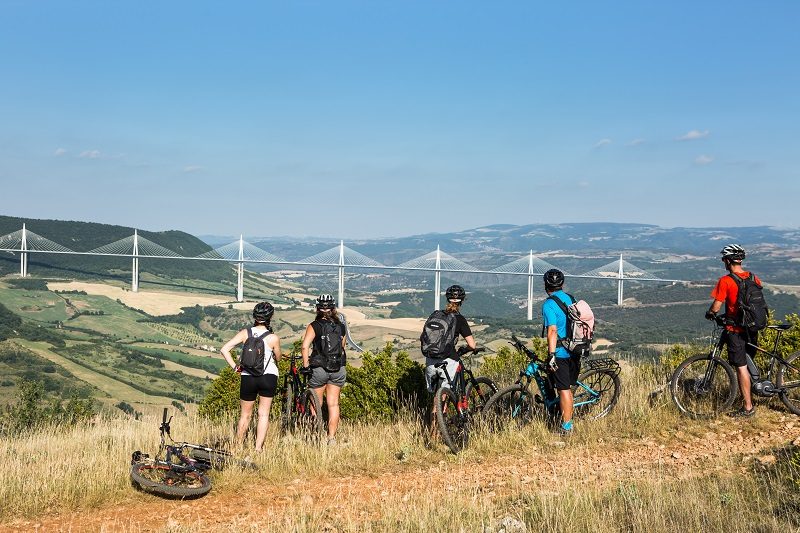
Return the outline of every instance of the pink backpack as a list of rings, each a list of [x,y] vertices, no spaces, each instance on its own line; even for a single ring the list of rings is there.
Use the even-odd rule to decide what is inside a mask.
[[[568,295],[572,299],[573,303],[567,306],[561,299],[550,295],[549,299],[553,300],[565,314],[567,318],[567,336],[559,340],[564,348],[575,356],[585,357],[591,354],[591,342],[594,334],[595,320],[593,312],[587,302],[583,300],[576,301],[572,295]]]

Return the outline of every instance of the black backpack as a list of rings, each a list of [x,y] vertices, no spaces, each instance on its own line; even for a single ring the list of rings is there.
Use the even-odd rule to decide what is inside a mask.
[[[734,321],[735,325],[742,327],[750,331],[759,331],[766,328],[768,321],[768,308],[764,296],[762,288],[755,280],[754,274],[750,273],[747,279],[743,279],[731,272],[730,277],[734,279],[738,287],[737,302],[738,311]]]
[[[453,355],[455,349],[456,323],[456,313],[446,313],[441,310],[436,310],[429,316],[424,325],[422,333],[420,337],[422,353],[427,357],[432,358],[442,358]]]
[[[343,336],[342,331],[344,327],[342,324],[327,320],[318,321],[320,331],[315,334],[314,345],[315,349],[311,359],[312,366],[322,367],[329,372],[337,372],[345,363],[345,353],[343,349]]]
[[[247,328],[248,338],[244,341],[239,361],[239,366],[242,370],[252,376],[261,376],[264,374],[265,360],[265,348],[263,339],[272,332],[269,328],[262,334],[258,336],[254,336],[252,328]]]

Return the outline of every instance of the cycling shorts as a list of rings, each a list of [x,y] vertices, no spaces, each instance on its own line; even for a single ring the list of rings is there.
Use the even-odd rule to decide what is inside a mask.
[[[572,356],[568,358],[556,358],[557,368],[555,372],[551,374],[551,379],[554,387],[558,390],[568,390],[577,383],[578,376],[581,368],[580,358]]]
[[[273,374],[267,374],[260,376],[241,375],[240,399],[244,401],[255,401],[257,396],[267,397],[270,398],[274,397],[277,385],[278,376]]]
[[[448,358],[441,359],[435,358],[426,358],[425,378],[428,391],[432,393],[436,392],[435,388],[443,386],[449,388],[449,384],[443,368],[436,368],[435,364],[447,363],[446,367],[450,380],[454,379],[459,363],[459,361]]]
[[[312,367],[312,374],[309,380],[309,387],[313,389],[319,388],[324,386],[330,384],[340,387],[343,387],[346,381],[346,367],[342,366],[338,371],[331,372],[322,367]]]
[[[756,348],[747,344],[749,342],[757,346],[758,332],[747,333],[745,332],[740,333],[736,332],[726,331],[725,333],[724,342],[727,346],[729,362],[735,367],[742,367],[747,365],[746,354],[749,354],[753,358],[756,353]]]

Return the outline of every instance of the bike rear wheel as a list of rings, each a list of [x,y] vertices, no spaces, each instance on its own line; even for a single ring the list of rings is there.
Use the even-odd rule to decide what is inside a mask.
[[[146,492],[168,497],[191,498],[203,496],[211,490],[211,481],[205,474],[195,471],[182,472],[165,465],[161,465],[154,463],[140,463],[132,463],[130,475],[132,482]]]
[[[226,450],[213,450],[209,451],[196,449],[192,449],[190,452],[191,457],[205,464],[214,469],[221,470],[229,466],[235,466],[243,469],[256,470],[258,469],[257,465],[252,462],[236,458],[231,453]]]
[[[512,428],[520,428],[531,422],[537,415],[537,410],[534,399],[526,387],[521,384],[515,384],[500,390],[490,398],[483,410],[482,418],[491,431],[501,431]]]
[[[572,415],[577,419],[587,419],[592,420],[601,418],[609,414],[614,408],[619,398],[621,385],[618,372],[600,369],[595,369],[582,373],[578,378],[578,384],[573,387],[574,410]]]
[[[300,395],[294,416],[294,426],[297,430],[310,436],[317,436],[323,432],[323,418],[320,400],[312,389],[306,389]]]
[[[777,388],[786,388],[780,394],[781,400],[792,413],[800,416],[800,370],[796,370],[785,365],[781,365],[777,373],[776,384]],[[797,368],[800,368],[800,352],[795,352],[786,358],[787,363]]]
[[[450,388],[441,387],[437,392],[434,402],[436,419],[443,441],[454,454],[456,454],[467,446],[469,435],[469,414],[459,409],[457,397]]]
[[[697,355],[684,360],[674,372],[670,382],[670,390],[674,403],[682,413],[693,418],[700,418],[716,416],[722,412],[730,409],[738,393],[738,384],[734,370],[728,363],[721,359],[707,355]]]
[[[491,397],[496,393],[498,389],[495,383],[489,377],[476,377],[474,386],[472,382],[467,383],[466,393],[470,410],[477,414],[482,412]]]

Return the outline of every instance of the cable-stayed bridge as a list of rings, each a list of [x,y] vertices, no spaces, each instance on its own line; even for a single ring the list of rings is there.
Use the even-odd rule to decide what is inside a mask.
[[[305,266],[335,268],[338,272],[338,303],[344,307],[344,274],[346,269],[375,269],[391,271],[421,271],[434,273],[434,309],[441,309],[441,272],[517,276],[527,276],[528,287],[527,304],[528,319],[533,320],[534,279],[555,266],[535,256],[532,251],[516,260],[490,270],[479,269],[438,249],[395,266],[382,264],[344,245],[344,240],[337,246],[299,261],[287,260],[245,241],[241,235],[238,240],[196,256],[185,256],[140,236],[137,229],[132,235],[89,251],[75,251],[31,231],[23,224],[23,228],[0,237],[0,251],[20,255],[20,277],[28,277],[28,258],[30,254],[59,254],[129,258],[132,263],[131,291],[137,292],[139,288],[139,259],[162,259],[196,261],[222,261],[234,265],[237,272],[237,301],[244,301],[243,281],[245,264],[260,264],[301,267]],[[673,283],[684,281],[660,278],[624,260],[620,259],[582,274],[564,273],[568,277],[609,280],[616,280],[618,289],[617,305],[622,305],[624,281]]]

